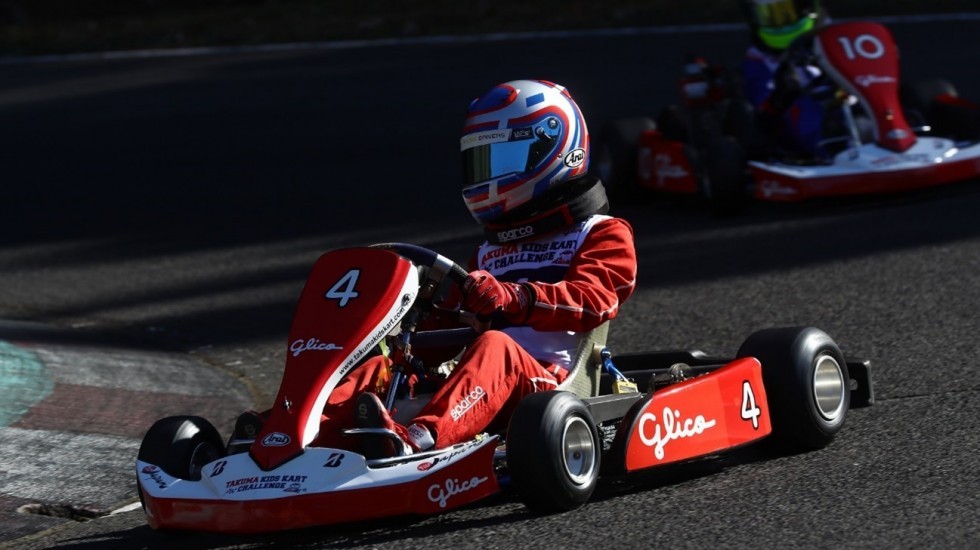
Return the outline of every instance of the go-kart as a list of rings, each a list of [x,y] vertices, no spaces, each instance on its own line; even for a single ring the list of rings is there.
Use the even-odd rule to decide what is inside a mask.
[[[820,74],[799,90],[825,105],[824,137],[815,155],[786,147],[783,138],[766,126],[740,94],[737,74],[699,59],[687,64],[680,85],[682,103],[664,108],[655,120],[639,117],[609,121],[598,133],[595,166],[599,176],[614,193],[646,188],[662,192],[699,195],[721,211],[735,210],[746,197],[769,201],[797,201],[817,197],[885,193],[922,188],[976,178],[980,173],[980,106],[960,98],[951,83],[937,79],[902,84],[899,79],[898,50],[887,27],[871,22],[850,22],[828,25],[792,44],[783,58],[790,68],[817,67]]]
[[[427,346],[456,345],[474,337],[474,327],[418,331],[419,322],[434,309],[438,289],[463,282],[467,271],[444,256],[414,245],[390,243],[328,251],[317,260],[299,299],[290,333],[281,387],[261,430],[244,446],[226,444],[210,422],[198,416],[175,416],[158,420],[144,436],[135,465],[139,495],[149,524],[154,528],[239,533],[266,532],[400,515],[434,514],[466,505],[506,488],[513,489],[532,512],[552,512],[575,509],[586,503],[601,478],[709,457],[760,441],[770,441],[772,449],[812,450],[828,445],[842,427],[849,409],[874,402],[869,361],[845,357],[830,336],[815,328],[764,329],[749,336],[733,358],[719,358],[688,350],[613,355],[604,345],[608,323],[589,333],[566,380],[557,390],[532,394],[518,404],[504,432],[489,432],[450,447],[403,456],[370,459],[360,452],[314,445],[320,429],[320,412],[337,383],[384,343],[395,370],[387,396],[403,396],[386,403],[393,411],[410,406],[403,375],[431,376],[432,366],[421,365],[415,352]],[[395,436],[385,429],[355,428],[343,431],[350,438]],[[458,311],[459,319],[480,328],[483,321]]]

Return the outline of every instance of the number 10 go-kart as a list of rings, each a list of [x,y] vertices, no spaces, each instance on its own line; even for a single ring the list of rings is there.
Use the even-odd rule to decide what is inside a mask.
[[[451,447],[399,457],[370,459],[355,451],[311,445],[319,434],[321,410],[339,381],[379,348],[387,350],[396,366],[388,396],[403,394],[405,375],[425,376],[428,369],[412,356],[412,349],[458,343],[476,334],[471,328],[418,332],[415,325],[432,310],[437,289],[464,281],[466,271],[446,257],[417,246],[393,243],[328,251],[316,261],[297,304],[281,386],[270,412],[254,441],[226,446],[213,424],[195,415],[161,418],[146,433],[135,461],[138,490],[147,519],[152,528],[240,533],[274,531],[400,515],[433,514],[466,505],[506,488],[513,489],[531,511],[543,513],[572,510],[586,503],[602,475],[612,476],[709,457],[766,439],[778,452],[820,449],[829,443],[843,426],[848,409],[873,403],[869,361],[844,356],[829,335],[816,328],[781,328],[760,330],[744,341],[734,358],[718,358],[687,350],[612,355],[604,346],[607,324],[588,334],[566,382],[558,390],[532,394],[519,403],[503,433],[486,433]],[[395,436],[385,429],[346,429],[348,438]],[[409,398],[387,403],[396,413],[412,407]]]
[[[791,45],[781,62],[794,72],[818,73],[799,92],[824,106],[823,138],[813,155],[785,147],[785,136],[771,128],[766,133],[751,105],[742,99],[735,75],[718,66],[710,66],[704,61],[689,63],[679,85],[683,103],[666,107],[655,121],[643,116],[610,121],[598,132],[595,167],[603,182],[615,193],[641,188],[667,193],[697,195],[722,212],[736,210],[748,196],[762,201],[791,202],[821,197],[878,194],[906,191],[980,178],[980,105],[960,98],[952,84],[941,79],[900,82],[898,49],[886,27],[872,22],[833,23]]]

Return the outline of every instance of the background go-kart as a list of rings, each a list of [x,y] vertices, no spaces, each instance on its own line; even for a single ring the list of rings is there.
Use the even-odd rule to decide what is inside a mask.
[[[14,547],[162,547],[347,546],[416,547],[552,546],[557,536],[574,548],[598,545],[735,546],[973,546],[980,540],[976,512],[980,401],[976,379],[980,192],[971,183],[897,197],[791,205],[754,205],[739,219],[716,220],[694,204],[662,198],[613,207],[634,224],[640,256],[640,289],[615,323],[610,343],[616,351],[693,346],[730,354],[751,331],[770,325],[815,324],[831,333],[846,351],[873,360],[879,403],[853,414],[837,442],[821,452],[726,467],[685,468],[602,485],[591,503],[578,512],[536,519],[508,497],[419,522],[398,521],[251,538],[188,534],[167,537],[148,529],[138,509],[79,523],[133,501],[132,463],[141,433],[157,415],[194,412],[213,418],[225,434],[238,409],[269,404],[278,380],[292,308],[315,257],[331,247],[391,240],[417,242],[463,261],[479,235],[458,198],[457,134],[466,102],[497,81],[528,76],[552,79],[569,86],[595,129],[607,118],[652,113],[675,98],[675,79],[685,54],[697,52],[732,65],[745,45],[745,35],[732,25],[428,39],[416,33],[399,42],[201,52],[180,56],[135,55],[5,60],[0,72],[0,331],[0,539]],[[980,18],[976,15],[887,19],[901,48],[905,76],[947,76],[968,97],[980,98],[975,33]],[[24,506],[50,515],[16,513]]]

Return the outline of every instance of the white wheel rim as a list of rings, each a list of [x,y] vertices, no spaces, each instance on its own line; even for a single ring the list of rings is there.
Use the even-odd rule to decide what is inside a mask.
[[[593,479],[596,466],[595,442],[592,431],[591,426],[579,417],[575,416],[566,419],[562,439],[563,461],[566,472],[570,480],[577,485],[586,485]]]
[[[827,354],[822,354],[816,360],[813,378],[813,392],[816,406],[821,416],[827,421],[834,422],[843,414],[846,387],[843,370],[835,358]]]

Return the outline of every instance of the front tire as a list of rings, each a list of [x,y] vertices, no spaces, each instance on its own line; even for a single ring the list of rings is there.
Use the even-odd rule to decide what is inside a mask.
[[[195,416],[175,416],[161,419],[154,423],[144,437],[138,452],[138,459],[158,466],[168,474],[181,479],[196,481],[201,479],[201,469],[207,464],[225,455],[224,444],[215,427],[206,419]]]
[[[737,357],[754,357],[760,360],[773,429],[771,437],[778,449],[792,452],[814,450],[824,447],[830,443],[843,426],[850,403],[849,375],[846,362],[839,348],[829,335],[817,328],[793,328],[766,329],[753,333],[738,350]]]
[[[507,465],[513,484],[524,504],[535,513],[550,513],[567,511],[579,508],[589,499],[597,484],[600,466],[601,444],[596,426],[586,405],[572,393],[561,391],[550,391],[533,394],[522,400],[512,416],[507,433]]]

